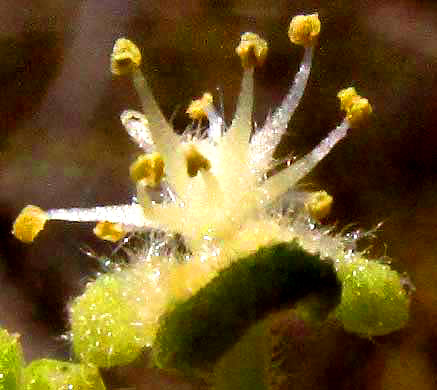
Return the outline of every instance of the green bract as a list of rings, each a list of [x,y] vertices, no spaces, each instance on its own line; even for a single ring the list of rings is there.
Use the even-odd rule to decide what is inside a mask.
[[[24,389],[27,390],[105,390],[105,386],[96,367],[80,364],[76,364],[47,359],[33,361],[24,371],[25,384]]]
[[[19,341],[19,335],[10,335],[5,329],[0,329],[0,390],[15,390],[21,389],[22,378],[23,359],[21,347]]]
[[[126,364],[135,359],[140,353],[145,344],[143,330],[138,321],[138,314],[132,304],[125,298],[127,281],[123,279],[119,273],[102,275],[94,282],[89,284],[84,294],[76,299],[71,308],[71,328],[73,335],[73,349],[76,356],[82,360],[93,364],[99,367],[107,367]]]
[[[338,274],[343,286],[341,302],[336,311],[337,316],[342,322],[346,330],[366,336],[377,336],[387,334],[403,328],[408,320],[410,299],[408,292],[404,289],[401,277],[396,271],[391,270],[389,266],[375,261],[370,261],[362,258],[350,263],[344,262],[338,270]]]

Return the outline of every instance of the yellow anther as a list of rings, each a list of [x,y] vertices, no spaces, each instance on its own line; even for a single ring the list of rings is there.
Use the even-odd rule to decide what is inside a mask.
[[[241,37],[240,44],[237,46],[236,51],[241,60],[243,68],[247,69],[256,66],[261,66],[264,62],[267,56],[268,46],[267,42],[258,35],[250,32],[245,32]]]
[[[213,96],[209,93],[204,93],[202,97],[203,98],[197,99],[192,101],[186,111],[190,118],[194,120],[199,120],[205,117],[206,117],[206,108],[211,105],[213,101]]]
[[[21,212],[16,219],[14,223],[12,232],[15,237],[23,242],[27,243],[31,243],[43,228],[48,218],[47,214],[41,209],[39,207],[31,205],[27,205]]]
[[[352,128],[357,126],[369,117],[372,112],[372,108],[368,100],[358,95],[353,87],[352,87],[341,90],[337,95],[340,101],[340,106],[342,110],[346,111],[346,116]]]
[[[320,221],[327,217],[330,213],[333,201],[333,197],[325,191],[318,191],[311,194],[308,200],[305,204],[306,209],[311,216],[318,221]]]
[[[144,181],[147,186],[152,187],[156,187],[160,182],[164,175],[164,162],[160,154],[156,152],[153,153],[140,155],[131,165],[129,169],[131,179],[135,182]]]
[[[190,145],[185,151],[185,155],[187,167],[187,172],[190,177],[195,177],[199,171],[199,170],[203,169],[205,170],[209,170],[211,166],[210,162],[207,158],[202,155],[194,145]]]
[[[372,112],[372,108],[368,100],[364,98],[359,98],[352,106],[350,110],[347,113],[347,118],[351,126],[354,127],[360,124],[368,118]]]
[[[124,237],[126,233],[123,229],[122,225],[118,223],[114,223],[105,221],[100,221],[102,222],[98,222],[93,231],[96,236],[103,240],[114,242],[118,241]]]
[[[119,38],[115,43],[111,57],[111,72],[115,75],[121,75],[130,74],[134,69],[139,67],[141,63],[141,54],[137,46],[131,41],[125,38]]]
[[[352,105],[354,100],[355,100],[360,97],[359,96],[356,91],[354,87],[350,87],[344,89],[339,92],[338,91],[337,97],[339,98],[340,102],[340,106],[342,110],[347,111],[349,110]]]
[[[288,32],[289,38],[292,43],[306,47],[313,46],[316,42],[320,32],[321,24],[317,13],[309,15],[299,15],[294,17],[291,22],[289,28]]]

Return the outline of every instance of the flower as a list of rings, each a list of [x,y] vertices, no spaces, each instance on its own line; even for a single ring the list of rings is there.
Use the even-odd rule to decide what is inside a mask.
[[[122,123],[131,137],[144,152],[131,166],[130,175],[136,186],[136,196],[130,204],[98,207],[42,210],[34,206],[27,206],[15,221],[13,235],[25,242],[31,242],[49,220],[96,222],[95,234],[104,240],[119,241],[129,233],[146,233],[143,246],[128,252],[134,264],[113,276],[105,275],[89,285],[85,294],[77,299],[71,307],[73,346],[79,357],[103,366],[124,364],[138,353],[142,347],[153,343],[160,316],[175,302],[193,295],[233,262],[264,247],[278,243],[294,241],[308,253],[333,260],[340,280],[351,288],[343,293],[348,305],[340,305],[338,313],[347,329],[366,335],[387,333],[404,325],[408,316],[408,298],[402,287],[399,276],[387,266],[375,262],[369,267],[363,253],[357,251],[342,235],[335,235],[318,223],[329,213],[333,197],[325,192],[310,193],[301,190],[298,184],[347,134],[349,129],[362,123],[372,112],[369,102],[359,96],[353,88],[342,90],[338,96],[347,116],[313,150],[274,174],[275,162],[273,155],[304,92],[310,72],[314,49],[320,29],[318,15],[294,17],[289,32],[291,42],[304,47],[304,55],[290,90],[262,127],[254,129],[252,118],[255,67],[262,66],[267,56],[267,43],[255,33],[244,33],[236,50],[241,59],[243,71],[240,93],[234,118],[228,127],[214,106],[212,95],[207,93],[190,105],[186,113],[200,125],[194,130],[177,135],[161,112],[141,71],[141,53],[134,43],[123,37],[116,41],[111,58],[111,69],[114,75],[130,75],[141,101],[143,113],[130,110],[121,113]],[[172,238],[175,233],[183,239],[185,250],[181,251]],[[148,192],[152,188],[160,191],[161,201],[152,200]],[[374,306],[370,322],[363,321],[369,313],[369,293]],[[374,275],[366,271],[375,267],[379,278],[376,284]],[[383,318],[388,309],[396,314],[389,318]],[[380,286],[376,294],[369,288],[372,284]],[[210,126],[200,128],[205,116]],[[122,352],[124,344],[129,344],[129,350]]]

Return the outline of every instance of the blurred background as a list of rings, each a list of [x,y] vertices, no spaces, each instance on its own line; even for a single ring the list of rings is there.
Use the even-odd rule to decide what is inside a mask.
[[[285,371],[277,388],[324,389],[435,389],[437,384],[437,130],[434,112],[437,108],[437,5],[435,1],[393,0],[298,0],[228,0],[166,0],[158,1],[104,0],[3,0],[0,4],[0,237],[0,325],[20,334],[27,360],[44,357],[66,358],[69,354],[69,345],[60,337],[68,328],[67,304],[82,291],[87,279],[97,271],[97,263],[80,249],[89,248],[99,254],[111,254],[112,246],[99,242],[92,233],[93,225],[51,222],[32,246],[19,243],[10,233],[13,220],[24,206],[31,203],[43,208],[88,207],[129,202],[134,192],[128,176],[128,166],[140,152],[121,126],[118,115],[126,108],[139,109],[139,103],[128,79],[113,79],[109,71],[109,56],[116,37],[128,36],[143,50],[143,70],[165,115],[182,131],[189,123],[184,111],[189,102],[207,90],[223,93],[226,119],[231,120],[240,85],[241,67],[234,51],[242,32],[253,31],[266,38],[271,45],[266,65],[256,72],[255,120],[262,124],[268,112],[282,100],[298,68],[303,50],[290,44],[286,33],[290,19],[296,14],[318,12],[323,26],[308,87],[280,148],[280,154],[302,155],[312,149],[342,118],[336,96],[339,89],[352,85],[372,103],[375,114],[368,125],[351,132],[306,180],[314,187],[326,189],[336,199],[330,222],[367,230],[384,222],[372,244],[375,257],[391,256],[394,268],[409,275],[416,288],[411,307],[411,320],[406,330],[367,341],[332,327],[295,341],[291,337],[281,364]],[[149,369],[140,373],[134,369],[116,376],[114,387],[125,387],[124,379],[140,388],[190,388]],[[279,327],[290,327],[292,335],[295,324],[287,317]]]

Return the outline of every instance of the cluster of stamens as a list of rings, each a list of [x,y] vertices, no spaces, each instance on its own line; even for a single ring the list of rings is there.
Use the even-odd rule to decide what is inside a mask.
[[[14,223],[13,234],[24,242],[32,242],[47,220],[58,219],[85,222],[97,221],[94,233],[100,238],[115,242],[123,238],[128,232],[156,230],[181,233],[191,250],[200,249],[206,241],[215,241],[219,247],[232,240],[236,232],[247,227],[249,221],[257,221],[267,216],[266,209],[290,190],[315,167],[346,134],[348,129],[359,124],[368,117],[372,110],[368,101],[357,94],[354,88],[343,89],[338,95],[342,109],[346,111],[346,118],[316,148],[268,179],[266,174],[273,166],[273,154],[304,91],[310,71],[313,52],[320,30],[320,23],[317,14],[294,17],[288,31],[291,42],[304,47],[305,53],[292,87],[278,108],[268,117],[264,126],[254,132],[252,120],[254,68],[263,64],[267,58],[268,44],[255,33],[243,33],[236,52],[240,57],[244,72],[235,116],[230,126],[226,129],[224,118],[214,108],[212,95],[208,92],[190,104],[186,112],[195,121],[200,122],[206,118],[210,122],[204,136],[187,138],[176,134],[159,109],[141,71],[141,53],[135,44],[124,38],[116,40],[111,58],[111,70],[114,75],[130,75],[140,98],[144,112],[124,111],[120,118],[130,136],[145,152],[130,166],[130,175],[137,188],[137,195],[132,204],[84,209],[55,209],[44,211],[35,206],[26,206]],[[325,191],[304,196],[305,210],[309,215],[318,220],[325,218],[330,210],[332,199]],[[149,189],[159,189],[163,194],[161,203],[150,199]]]
[[[104,367],[127,363],[136,357],[143,347],[153,345],[160,318],[172,305],[196,294],[232,263],[277,244],[294,242],[302,253],[314,254],[333,262],[337,275],[343,286],[341,303],[336,311],[345,328],[364,335],[385,334],[404,326],[408,318],[409,299],[402,287],[398,274],[385,265],[367,260],[365,254],[356,250],[355,242],[322,226],[331,209],[333,198],[326,191],[304,192],[298,183],[347,135],[349,128],[359,126],[373,112],[369,102],[357,94],[354,88],[346,88],[338,93],[341,109],[346,112],[345,118],[312,150],[280,170],[276,165],[274,153],[304,93],[320,28],[318,14],[293,17],[288,31],[290,42],[304,47],[304,55],[293,83],[280,105],[267,117],[263,126],[254,129],[252,118],[254,94],[254,70],[267,60],[268,44],[255,33],[244,33],[235,51],[241,59],[243,74],[235,115],[228,127],[213,103],[213,96],[207,92],[188,106],[186,112],[194,122],[195,132],[178,136],[161,112],[141,71],[141,52],[130,40],[123,38],[116,41],[111,58],[111,70],[114,76],[130,76],[141,101],[142,112],[128,110],[121,113],[121,122],[131,137],[144,152],[130,165],[129,174],[136,187],[136,195],[130,204],[89,208],[52,209],[45,211],[35,206],[26,206],[15,220],[12,233],[23,242],[31,243],[49,220],[96,222],[94,232],[99,238],[114,242],[120,241],[128,234],[140,233],[141,245],[125,248],[130,261],[128,266],[98,277],[74,303],[70,308],[73,348],[80,359]]]

